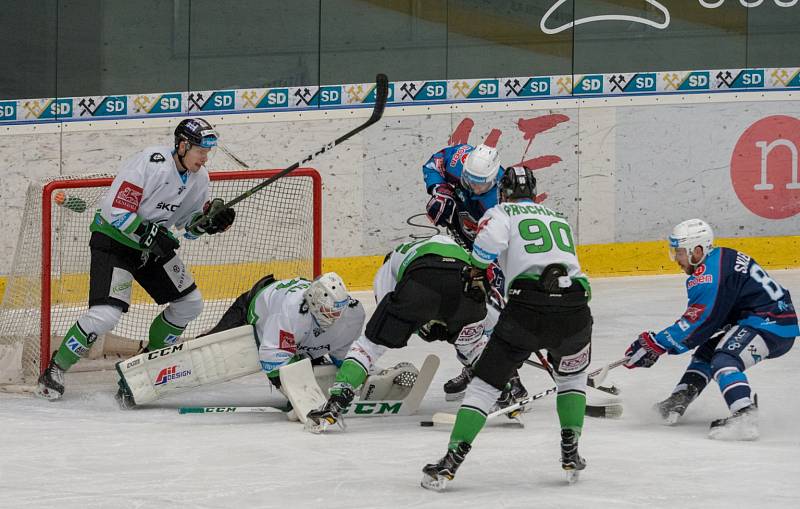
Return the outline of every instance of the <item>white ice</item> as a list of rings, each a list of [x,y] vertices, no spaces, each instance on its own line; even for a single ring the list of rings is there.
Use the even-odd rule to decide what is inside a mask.
[[[419,365],[429,351],[438,354],[443,362],[417,416],[349,419],[347,432],[315,436],[277,414],[219,414],[179,415],[175,408],[185,405],[275,405],[283,402],[260,374],[165,400],[156,406],[122,412],[114,401],[115,373],[68,373],[66,395],[61,402],[48,402],[25,396],[0,393],[0,508],[52,507],[57,508],[245,507],[284,508],[421,508],[522,507],[575,508],[800,507],[800,411],[796,389],[800,386],[800,354],[793,350],[780,359],[765,361],[746,372],[759,395],[761,438],[756,442],[716,442],[706,437],[710,420],[729,414],[716,386],[711,385],[689,409],[681,423],[674,427],[661,426],[650,407],[668,395],[688,362],[688,355],[663,357],[653,369],[613,369],[607,379],[622,388],[625,413],[619,421],[587,418],[580,448],[589,463],[578,484],[567,486],[559,461],[558,428],[554,397],[544,398],[525,418],[525,429],[497,423],[486,426],[446,493],[430,492],[419,487],[422,465],[440,459],[449,437],[447,428],[421,428],[418,423],[436,411],[455,411],[457,404],[444,401],[441,384],[460,370],[450,345],[424,343],[415,337],[407,349],[387,353],[381,366],[408,359]],[[678,318],[686,305],[682,276],[594,279],[592,307],[595,320],[593,367],[618,359],[641,330],[662,328]],[[522,377],[530,392],[537,392],[553,385],[544,372],[523,366]],[[800,299],[800,271],[770,271],[772,275]],[[590,390],[590,402],[607,401],[606,394]],[[374,307],[368,293],[363,300]]]

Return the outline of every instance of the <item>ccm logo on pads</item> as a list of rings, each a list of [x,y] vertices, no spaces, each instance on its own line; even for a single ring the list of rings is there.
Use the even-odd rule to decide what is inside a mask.
[[[142,199],[143,189],[127,181],[123,181],[113,201],[113,207],[120,208],[132,212],[136,212]]]

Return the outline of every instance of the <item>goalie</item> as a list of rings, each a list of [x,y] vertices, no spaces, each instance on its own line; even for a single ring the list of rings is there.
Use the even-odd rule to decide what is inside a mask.
[[[223,315],[218,324],[204,335],[187,343],[187,352],[166,352],[165,366],[182,366],[187,376],[173,380],[156,376],[138,376],[139,372],[159,374],[164,355],[152,358],[147,356],[138,363],[135,358],[117,366],[121,375],[118,399],[124,408],[151,401],[167,394],[201,385],[225,381],[257,372],[260,366],[273,386],[280,388],[279,368],[305,358],[311,359],[312,364],[326,363],[326,355],[337,367],[361,332],[365,319],[365,312],[361,303],[350,296],[341,278],[335,272],[329,272],[312,281],[301,278],[277,280],[271,275],[265,276],[249,290],[239,296]],[[205,347],[212,355],[196,354]]]
[[[330,395],[325,404],[307,414],[306,430],[319,434],[335,424],[343,428],[343,411],[354,399],[356,389],[364,383],[377,360],[390,348],[404,348],[415,331],[425,341],[446,341],[454,345],[459,361],[469,366],[481,353],[486,343],[483,333],[483,321],[487,311],[483,292],[476,292],[466,295],[462,291],[462,271],[469,267],[469,254],[449,236],[436,235],[428,239],[401,245],[387,255],[383,264],[374,278],[374,292],[378,305],[366,326],[366,330],[353,344],[337,373]],[[528,394],[517,378],[517,385],[508,386],[498,402],[502,405],[511,404],[516,395],[523,399]]]

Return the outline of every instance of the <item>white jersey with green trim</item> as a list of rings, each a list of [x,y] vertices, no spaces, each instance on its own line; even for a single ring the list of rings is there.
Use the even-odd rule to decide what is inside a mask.
[[[424,255],[433,254],[460,259],[468,263],[469,257],[468,253],[449,236],[441,235],[435,235],[427,239],[402,244],[395,248],[381,267],[375,277],[373,283],[374,295],[378,303],[388,293],[394,290],[397,283],[401,278],[406,268],[416,259]]]
[[[205,167],[194,173],[189,172],[179,173],[170,147],[148,147],[126,160],[102,200],[95,221],[95,229],[102,231],[112,227],[124,235],[128,240],[126,244],[139,241],[133,232],[142,220],[157,223],[167,228],[175,226],[183,229],[197,212],[201,212],[205,203],[209,198],[209,176]],[[121,240],[116,232],[106,232],[116,239]]]
[[[549,264],[561,264],[566,268],[568,276],[574,280],[587,279],[582,271],[575,252],[575,244],[571,228],[561,214],[530,200],[514,202],[505,202],[497,205],[487,211],[481,219],[471,255],[473,265],[483,268],[496,260],[506,278],[506,292],[516,278],[521,276],[538,277]]]
[[[247,320],[254,327],[259,343],[259,357],[263,370],[268,373],[288,363],[296,356],[314,359],[329,354],[336,359],[344,360],[350,346],[361,334],[365,320],[365,312],[361,303],[353,299],[338,319],[328,328],[322,329],[308,310],[302,313],[304,292],[312,282],[301,278],[295,278],[276,281],[262,289],[252,300],[249,305]]]

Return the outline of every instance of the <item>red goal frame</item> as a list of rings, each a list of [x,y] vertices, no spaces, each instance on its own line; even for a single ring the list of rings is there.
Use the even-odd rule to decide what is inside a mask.
[[[114,179],[110,177],[99,178],[62,180],[56,180],[48,183],[42,188],[41,283],[40,343],[40,373],[45,370],[50,360],[51,294],[51,278],[52,236],[51,231],[53,202],[52,195],[56,190],[95,187],[109,187]],[[320,174],[312,167],[296,168],[286,177],[307,177],[312,179],[313,207],[313,272],[315,277],[321,275],[322,257],[322,183]],[[222,171],[209,172],[210,181],[217,181],[243,179],[269,179],[284,170],[281,169]]]

